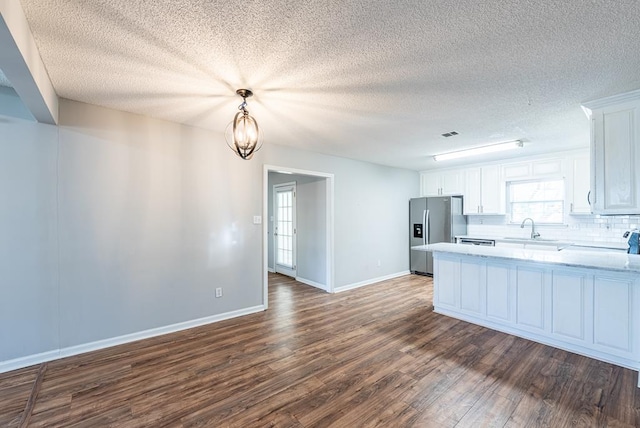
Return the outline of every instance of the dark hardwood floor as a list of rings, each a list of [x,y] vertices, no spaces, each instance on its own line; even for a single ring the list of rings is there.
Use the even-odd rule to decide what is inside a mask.
[[[65,427],[139,426],[288,427],[635,427],[640,426],[640,394],[636,386],[636,372],[435,314],[432,309],[430,278],[411,275],[335,295],[330,295],[280,275],[270,274],[269,311],[48,363],[0,375],[0,426]]]

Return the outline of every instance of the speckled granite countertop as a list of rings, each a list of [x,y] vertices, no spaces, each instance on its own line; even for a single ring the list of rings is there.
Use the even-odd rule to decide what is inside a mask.
[[[640,273],[640,255],[632,255],[620,252],[558,251],[548,251],[531,249],[507,248],[484,246],[464,245],[448,243],[439,243],[412,247],[415,250],[451,253],[477,257],[506,259],[564,266],[597,269],[615,271]]]

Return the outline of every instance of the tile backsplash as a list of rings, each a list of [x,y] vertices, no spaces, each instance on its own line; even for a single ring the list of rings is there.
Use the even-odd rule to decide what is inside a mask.
[[[640,224],[640,215],[613,216],[585,215],[568,216],[565,225],[552,225],[536,224],[536,231],[540,233],[543,238],[563,240],[575,242],[626,243],[627,239],[623,238],[624,232],[628,230],[638,228]],[[476,216],[472,215],[467,217],[468,225],[468,235],[472,235],[492,237],[508,237],[506,236],[529,238],[531,230],[529,221],[522,230],[519,224],[510,224],[507,216]]]

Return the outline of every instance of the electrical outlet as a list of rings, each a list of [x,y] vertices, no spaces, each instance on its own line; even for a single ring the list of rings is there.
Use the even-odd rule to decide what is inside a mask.
[[[215,289],[215,297],[218,298],[222,297],[223,295],[223,289],[220,287],[219,287]]]
[[[381,262],[379,259],[377,262],[377,267],[381,267]]]

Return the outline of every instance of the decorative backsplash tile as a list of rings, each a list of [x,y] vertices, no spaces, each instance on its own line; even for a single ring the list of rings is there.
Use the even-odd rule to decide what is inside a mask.
[[[626,243],[627,239],[622,236],[628,230],[638,228],[640,224],[640,216],[613,216],[584,215],[580,216],[568,216],[567,224],[561,225],[552,225],[536,224],[536,231],[540,233],[543,238],[571,241],[577,241],[607,243]],[[530,236],[531,227],[529,223],[522,229],[519,224],[509,224],[507,216],[468,216],[468,234],[472,235],[496,237],[505,237],[509,236],[526,238]]]

